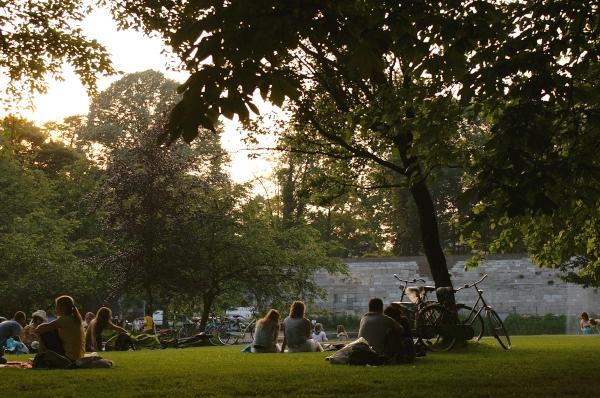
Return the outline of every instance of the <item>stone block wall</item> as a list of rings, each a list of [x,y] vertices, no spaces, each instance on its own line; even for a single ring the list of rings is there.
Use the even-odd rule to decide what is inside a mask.
[[[464,271],[467,256],[448,256],[448,262],[454,288],[478,280],[483,274],[488,274],[487,279],[479,286],[484,292],[484,299],[503,317],[511,313],[537,315],[554,314],[559,315],[566,314],[573,320],[568,323],[576,325],[579,314],[584,311],[600,316],[600,294],[598,289],[584,287],[563,282],[555,270],[538,268],[524,255],[504,255],[490,258],[479,267]],[[320,272],[315,275],[316,283],[327,292],[327,298],[315,304],[336,314],[361,314],[366,311],[369,297],[381,297],[385,303],[400,300],[399,282],[392,275],[397,274],[403,279],[424,278],[429,285],[434,285],[425,257],[403,257],[401,258],[379,258],[347,260],[350,275],[342,276]],[[478,296],[473,289],[465,289],[457,294],[457,301],[472,305]],[[570,331],[575,332],[577,327],[570,325]]]

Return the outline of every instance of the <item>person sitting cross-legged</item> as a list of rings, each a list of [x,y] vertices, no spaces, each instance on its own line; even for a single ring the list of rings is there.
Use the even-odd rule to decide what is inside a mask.
[[[368,307],[369,311],[361,319],[359,329],[358,337],[364,337],[372,348],[379,354],[391,360],[397,355],[401,353],[401,341],[404,336],[404,329],[398,322],[383,313],[383,303],[381,299],[377,298],[373,298],[369,300]]]
[[[70,360],[75,361],[85,356],[85,342],[82,318],[78,310],[72,297],[64,295],[59,297],[55,300],[55,308],[58,318],[50,322],[41,324],[36,328],[36,332],[40,337],[39,353],[43,353],[48,351],[52,351],[57,354],[64,356]]]
[[[287,345],[288,348],[288,352],[312,352],[323,351],[323,347],[311,338],[312,332],[311,322],[304,317],[305,309],[305,304],[301,301],[294,301],[291,306],[289,316],[285,318],[283,322],[284,332],[284,339],[281,351],[283,353]]]

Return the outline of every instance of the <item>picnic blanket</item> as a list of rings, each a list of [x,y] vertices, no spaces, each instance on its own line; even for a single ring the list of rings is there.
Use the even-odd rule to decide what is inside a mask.
[[[24,362],[14,361],[10,361],[5,364],[0,364],[0,368],[14,368],[27,369],[31,369],[33,365],[30,361]]]

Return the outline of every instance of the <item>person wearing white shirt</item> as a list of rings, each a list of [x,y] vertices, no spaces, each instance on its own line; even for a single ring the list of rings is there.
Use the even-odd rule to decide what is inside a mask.
[[[324,342],[328,341],[326,334],[323,330],[323,327],[321,323],[316,323],[312,337],[313,340],[319,342]]]

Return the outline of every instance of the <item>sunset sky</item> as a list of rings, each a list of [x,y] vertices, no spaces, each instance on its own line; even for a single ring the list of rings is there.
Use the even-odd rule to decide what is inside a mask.
[[[124,73],[131,73],[151,69],[161,71],[169,78],[182,82],[186,79],[187,73],[168,70],[167,63],[176,61],[161,53],[164,49],[161,40],[154,38],[149,38],[138,32],[130,30],[118,32],[116,24],[107,10],[96,10],[85,20],[83,28],[88,37],[98,40],[106,47],[111,56],[115,69]],[[39,124],[53,120],[58,120],[70,115],[87,113],[89,100],[85,90],[74,73],[70,69],[65,69],[64,82],[54,81],[50,82],[47,94],[34,97],[34,110],[22,110],[20,113]],[[226,129],[222,139],[223,146],[231,153],[232,163],[230,171],[233,179],[238,182],[244,182],[253,180],[257,177],[266,177],[270,174],[272,163],[263,157],[256,159],[248,160],[244,144],[240,142],[240,134],[236,129],[239,124],[223,119]],[[102,77],[98,83],[100,91],[104,89],[121,76]],[[264,146],[272,145],[272,138],[265,138]],[[263,106],[264,111],[269,111],[269,106]]]

